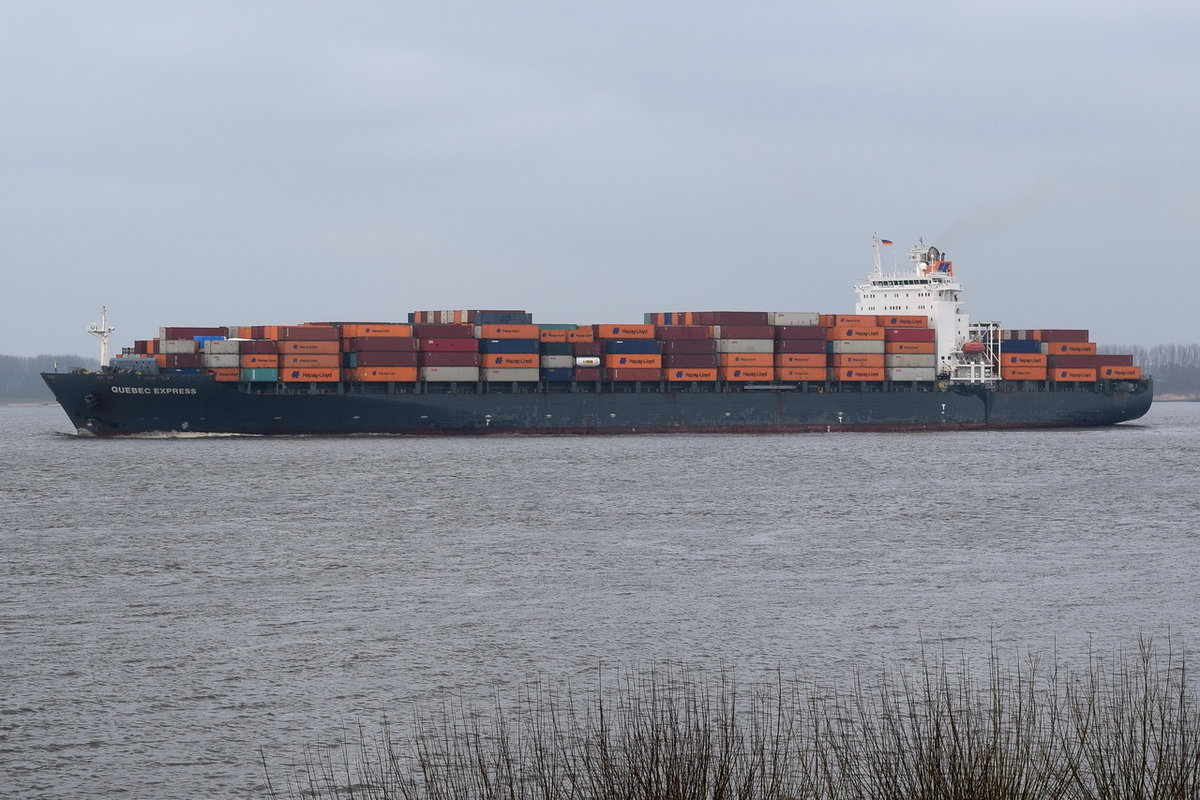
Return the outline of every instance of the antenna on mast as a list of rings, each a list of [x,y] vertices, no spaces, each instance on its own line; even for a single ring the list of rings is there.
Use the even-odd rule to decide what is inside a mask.
[[[874,255],[874,273],[877,278],[882,275],[882,269],[881,246],[889,246],[893,244],[892,240],[885,239],[881,239],[878,235],[874,235],[873,239]]]
[[[89,325],[85,331],[98,337],[100,341],[100,366],[103,367],[107,366],[109,359],[109,335],[117,329],[108,325],[106,307],[102,306],[101,317],[99,324],[94,323]]]

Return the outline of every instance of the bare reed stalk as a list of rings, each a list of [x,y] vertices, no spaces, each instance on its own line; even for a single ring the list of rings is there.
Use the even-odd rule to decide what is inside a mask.
[[[682,665],[660,664],[601,677],[590,692],[539,682],[523,687],[511,704],[497,696],[485,711],[458,698],[419,712],[398,736],[386,720],[374,737],[361,730],[338,749],[308,749],[301,769],[286,785],[287,797],[423,800],[994,800],[1200,800],[1200,709],[1185,658],[1170,645],[1164,654],[1144,639],[1134,652],[1119,653],[1110,661],[1092,655],[1084,672],[1070,673],[1054,658],[1045,669],[1032,656],[1007,667],[993,649],[980,671],[965,659],[925,658],[915,670],[894,669],[870,680],[856,674],[848,690],[827,690],[778,674],[742,688],[727,672],[710,676]],[[268,770],[267,796],[279,796]]]

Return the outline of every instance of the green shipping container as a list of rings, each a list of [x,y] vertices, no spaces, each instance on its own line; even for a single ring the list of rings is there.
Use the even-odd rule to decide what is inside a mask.
[[[241,381],[246,382],[277,382],[279,379],[279,370],[275,368],[241,368]]]

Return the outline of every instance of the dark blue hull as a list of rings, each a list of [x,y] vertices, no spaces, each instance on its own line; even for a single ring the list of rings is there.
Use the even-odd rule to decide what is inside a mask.
[[[105,437],[154,432],[183,432],[276,435],[299,434],[532,434],[739,433],[830,431],[892,431],[1103,426],[1140,418],[1150,408],[1153,394],[1152,381],[1106,381],[1062,386],[1048,383],[1002,384],[995,388],[925,384],[803,384],[791,387],[754,387],[694,384],[682,390],[667,384],[460,385],[415,384],[385,393],[386,385],[352,384],[304,385],[304,391],[268,389],[252,384],[219,383],[204,375],[142,375],[124,372],[45,373],[43,377],[78,431]]]

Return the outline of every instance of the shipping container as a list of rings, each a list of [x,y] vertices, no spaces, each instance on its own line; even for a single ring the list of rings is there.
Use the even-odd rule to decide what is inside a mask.
[[[474,326],[462,324],[413,324],[412,329],[413,336],[422,340],[433,339],[437,340],[458,339],[474,339]]]
[[[769,325],[713,325],[710,329],[712,338],[733,339],[772,339],[776,336],[774,327]]]
[[[839,314],[834,316],[833,322],[830,327],[839,328],[872,328],[879,327],[878,318],[876,315],[843,315]]]
[[[823,369],[828,366],[828,356],[824,352],[820,353],[775,353],[774,358],[774,366],[778,368],[788,367],[793,368],[814,368],[818,367]]]
[[[489,324],[476,326],[475,337],[482,339],[503,339],[540,340],[541,329],[536,325],[531,324],[521,325]]]
[[[539,340],[544,343],[563,343],[567,342],[568,330],[560,329],[548,329],[544,327],[539,329]]]
[[[738,382],[765,382],[774,381],[775,371],[773,367],[721,367],[718,371],[719,380]]]
[[[573,369],[574,365],[574,357],[570,355],[541,355],[540,367],[545,370],[554,369]]]
[[[774,353],[774,339],[716,339],[717,352],[726,353]]]
[[[783,327],[820,327],[820,314],[813,312],[768,312],[767,323],[772,326]]]
[[[228,328],[224,326],[218,327],[207,326],[209,327],[160,327],[158,340],[194,340],[194,336],[217,336],[224,337],[228,335]]]
[[[1110,379],[1120,379],[1141,380],[1141,368],[1137,366],[1105,365],[1098,370],[1099,377]]]
[[[844,353],[831,355],[829,359],[829,366],[839,368],[857,367],[864,368],[883,368],[885,364],[885,355],[880,353]]]
[[[339,382],[341,378],[341,370],[337,368],[280,368],[280,379],[285,382]]]
[[[722,311],[709,311],[707,312],[692,312],[693,324],[706,325],[768,325],[768,312]]]
[[[484,367],[479,370],[481,380],[491,382],[538,382],[541,378],[541,371],[537,367],[529,368],[502,368]]]
[[[571,368],[543,368],[541,371],[541,378],[546,381],[551,382],[568,382],[575,379],[575,370]]]
[[[751,353],[729,352],[719,354],[719,360],[718,365],[722,367],[774,367],[774,355],[770,353]]]
[[[198,343],[193,339],[180,340],[178,339],[160,340],[157,352],[168,354],[193,354],[199,352]]]
[[[1095,355],[1097,352],[1097,344],[1089,342],[1059,342],[1043,342],[1041,345],[1041,352],[1052,355]]]
[[[853,340],[884,341],[884,328],[879,327],[858,326],[836,326],[826,330],[826,339],[830,341],[835,340]]]
[[[1003,380],[1033,380],[1042,381],[1047,380],[1047,368],[1044,366],[1039,367],[1035,366],[1015,366],[1002,364],[1000,370],[1000,375]]]
[[[277,355],[279,351],[279,343],[273,340],[257,339],[252,340],[246,340],[241,342],[240,352],[244,355],[249,354],[266,354]]]
[[[599,324],[592,326],[597,339],[655,339],[655,326],[651,325],[621,324]]]
[[[598,367],[582,368],[577,367],[575,370],[575,381],[601,381],[601,369]]]
[[[478,350],[482,353],[529,354],[540,354],[541,344],[537,338],[529,339],[509,338],[507,339],[478,339]]]
[[[353,367],[416,367],[420,365],[420,355],[417,351],[411,350],[394,351],[373,350],[353,353],[347,355],[349,365]]]
[[[1090,339],[1088,330],[1072,329],[1040,329],[1037,336],[1028,338],[1036,338],[1043,342],[1086,342]]]
[[[932,382],[936,380],[936,367],[889,367],[885,369],[885,376],[887,380],[905,382],[913,381],[928,382]]]
[[[893,341],[885,341],[884,346],[884,352],[887,354],[908,354],[913,355],[936,354],[936,342],[915,342]]]
[[[355,337],[344,340],[346,345],[346,352],[389,351],[417,351],[420,341],[414,337],[401,337],[379,336],[377,337]]]
[[[604,358],[604,366],[609,369],[624,367],[662,369],[662,356],[657,354],[637,354],[609,353]]]
[[[679,354],[664,354],[663,359],[663,368],[704,369],[711,368],[715,369],[718,365],[718,354],[714,353],[694,354],[687,353]]]
[[[225,368],[231,368],[235,369],[240,368],[240,356],[236,353],[211,353],[205,352],[201,357],[201,363],[203,367],[216,369]]]
[[[276,344],[279,354],[335,354],[340,353],[340,342],[336,340],[279,340]]]
[[[1098,367],[1097,356],[1089,355],[1048,355],[1047,360],[1048,366],[1052,369],[1066,368],[1067,369],[1095,369]]]
[[[662,352],[666,354],[715,354],[717,350],[716,340],[706,339],[686,339],[666,340],[661,342]]]
[[[819,340],[824,341],[826,338],[826,328],[819,325],[805,326],[787,325],[789,326],[779,326],[774,329],[774,337],[778,340]]]
[[[241,368],[241,380],[245,382],[277,382],[279,379],[279,370],[276,368],[257,367],[253,368]]]
[[[435,382],[477,382],[480,378],[480,372],[477,367],[455,366],[422,366],[419,371],[420,380]]]
[[[823,336],[819,339],[776,339],[773,352],[779,353],[800,354],[823,354],[827,352],[827,344]]]
[[[418,346],[421,351],[430,352],[470,352],[477,353],[479,349],[478,339],[470,338],[427,338],[421,337]],[[430,326],[415,326],[418,328]]]
[[[343,338],[413,338],[412,325],[401,323],[343,323],[340,327],[340,333]]]
[[[892,369],[922,368],[937,369],[937,354],[884,354],[884,366]]]
[[[241,340],[235,339],[227,339],[223,340],[214,340],[207,342],[203,348],[205,354],[231,354],[238,355],[241,351]]]
[[[595,339],[595,334],[592,326],[584,326],[571,331],[567,331],[567,341],[573,343],[593,342]]]
[[[278,368],[280,356],[276,353],[265,354],[263,353],[247,353],[241,355],[239,366],[243,368]]]
[[[1133,359],[1132,355],[1124,354],[1099,354],[1094,358],[1097,368],[1113,366],[1133,366]]]
[[[790,367],[776,367],[776,379],[780,381],[797,381],[822,382],[827,380],[828,374],[826,367],[811,367],[794,366]]]
[[[418,378],[418,368],[411,366],[372,366],[370,367],[360,367],[354,370],[347,370],[346,379],[350,381],[371,382],[415,382]]]
[[[1002,352],[999,359],[1001,366],[1039,367],[1044,369],[1047,365],[1047,356],[1040,353],[1018,353]]]
[[[657,354],[661,352],[662,343],[654,339],[632,339],[626,340],[612,339],[603,341],[603,348],[605,353],[634,354]]]
[[[285,370],[297,368],[326,369],[339,368],[341,364],[341,356],[324,354],[288,354],[280,356],[279,366],[281,370]]]
[[[707,339],[711,338],[711,326],[664,325],[656,327],[656,337],[661,340],[686,340]]]
[[[241,370],[237,367],[217,367],[206,370],[217,382],[230,382],[235,383],[239,381]]]
[[[881,327],[888,328],[929,328],[929,320],[928,316],[922,315],[878,315],[876,324]]]
[[[909,328],[884,328],[884,340],[889,341],[920,342],[931,343],[936,342],[936,330],[931,328],[917,327]]]
[[[1060,382],[1091,382],[1096,380],[1098,371],[1094,368],[1050,368],[1048,372],[1050,380]]]
[[[833,340],[828,343],[828,351],[833,354],[856,353],[885,353],[885,342],[881,340]]]
[[[674,368],[664,369],[663,373],[667,380],[675,382],[684,381],[696,381],[709,382],[718,380],[718,370],[714,367],[686,367],[681,366]]]
[[[850,367],[834,368],[831,367],[829,371],[832,379],[839,381],[868,381],[872,382],[886,380],[885,371],[883,367],[871,368]]]
[[[605,379],[612,381],[659,381],[662,377],[662,370],[654,368],[641,368],[626,367],[622,368],[606,368],[603,373]]]
[[[476,352],[450,351],[430,351],[419,353],[418,364],[423,367],[478,367],[480,363],[480,354]]]
[[[338,330],[332,326],[314,325],[299,325],[297,326],[267,326],[267,334],[264,338],[274,339],[278,341],[336,341],[340,338]]]
[[[535,353],[489,353],[480,355],[480,366],[488,369],[507,368],[535,369],[540,368],[541,357]]]
[[[603,354],[603,343],[596,341],[588,341],[586,342],[578,342],[572,343],[572,353],[576,356],[599,356]]]
[[[199,369],[202,365],[201,356],[197,353],[167,353],[157,357],[164,360],[159,361],[160,367],[173,369],[178,368],[194,368]]]

